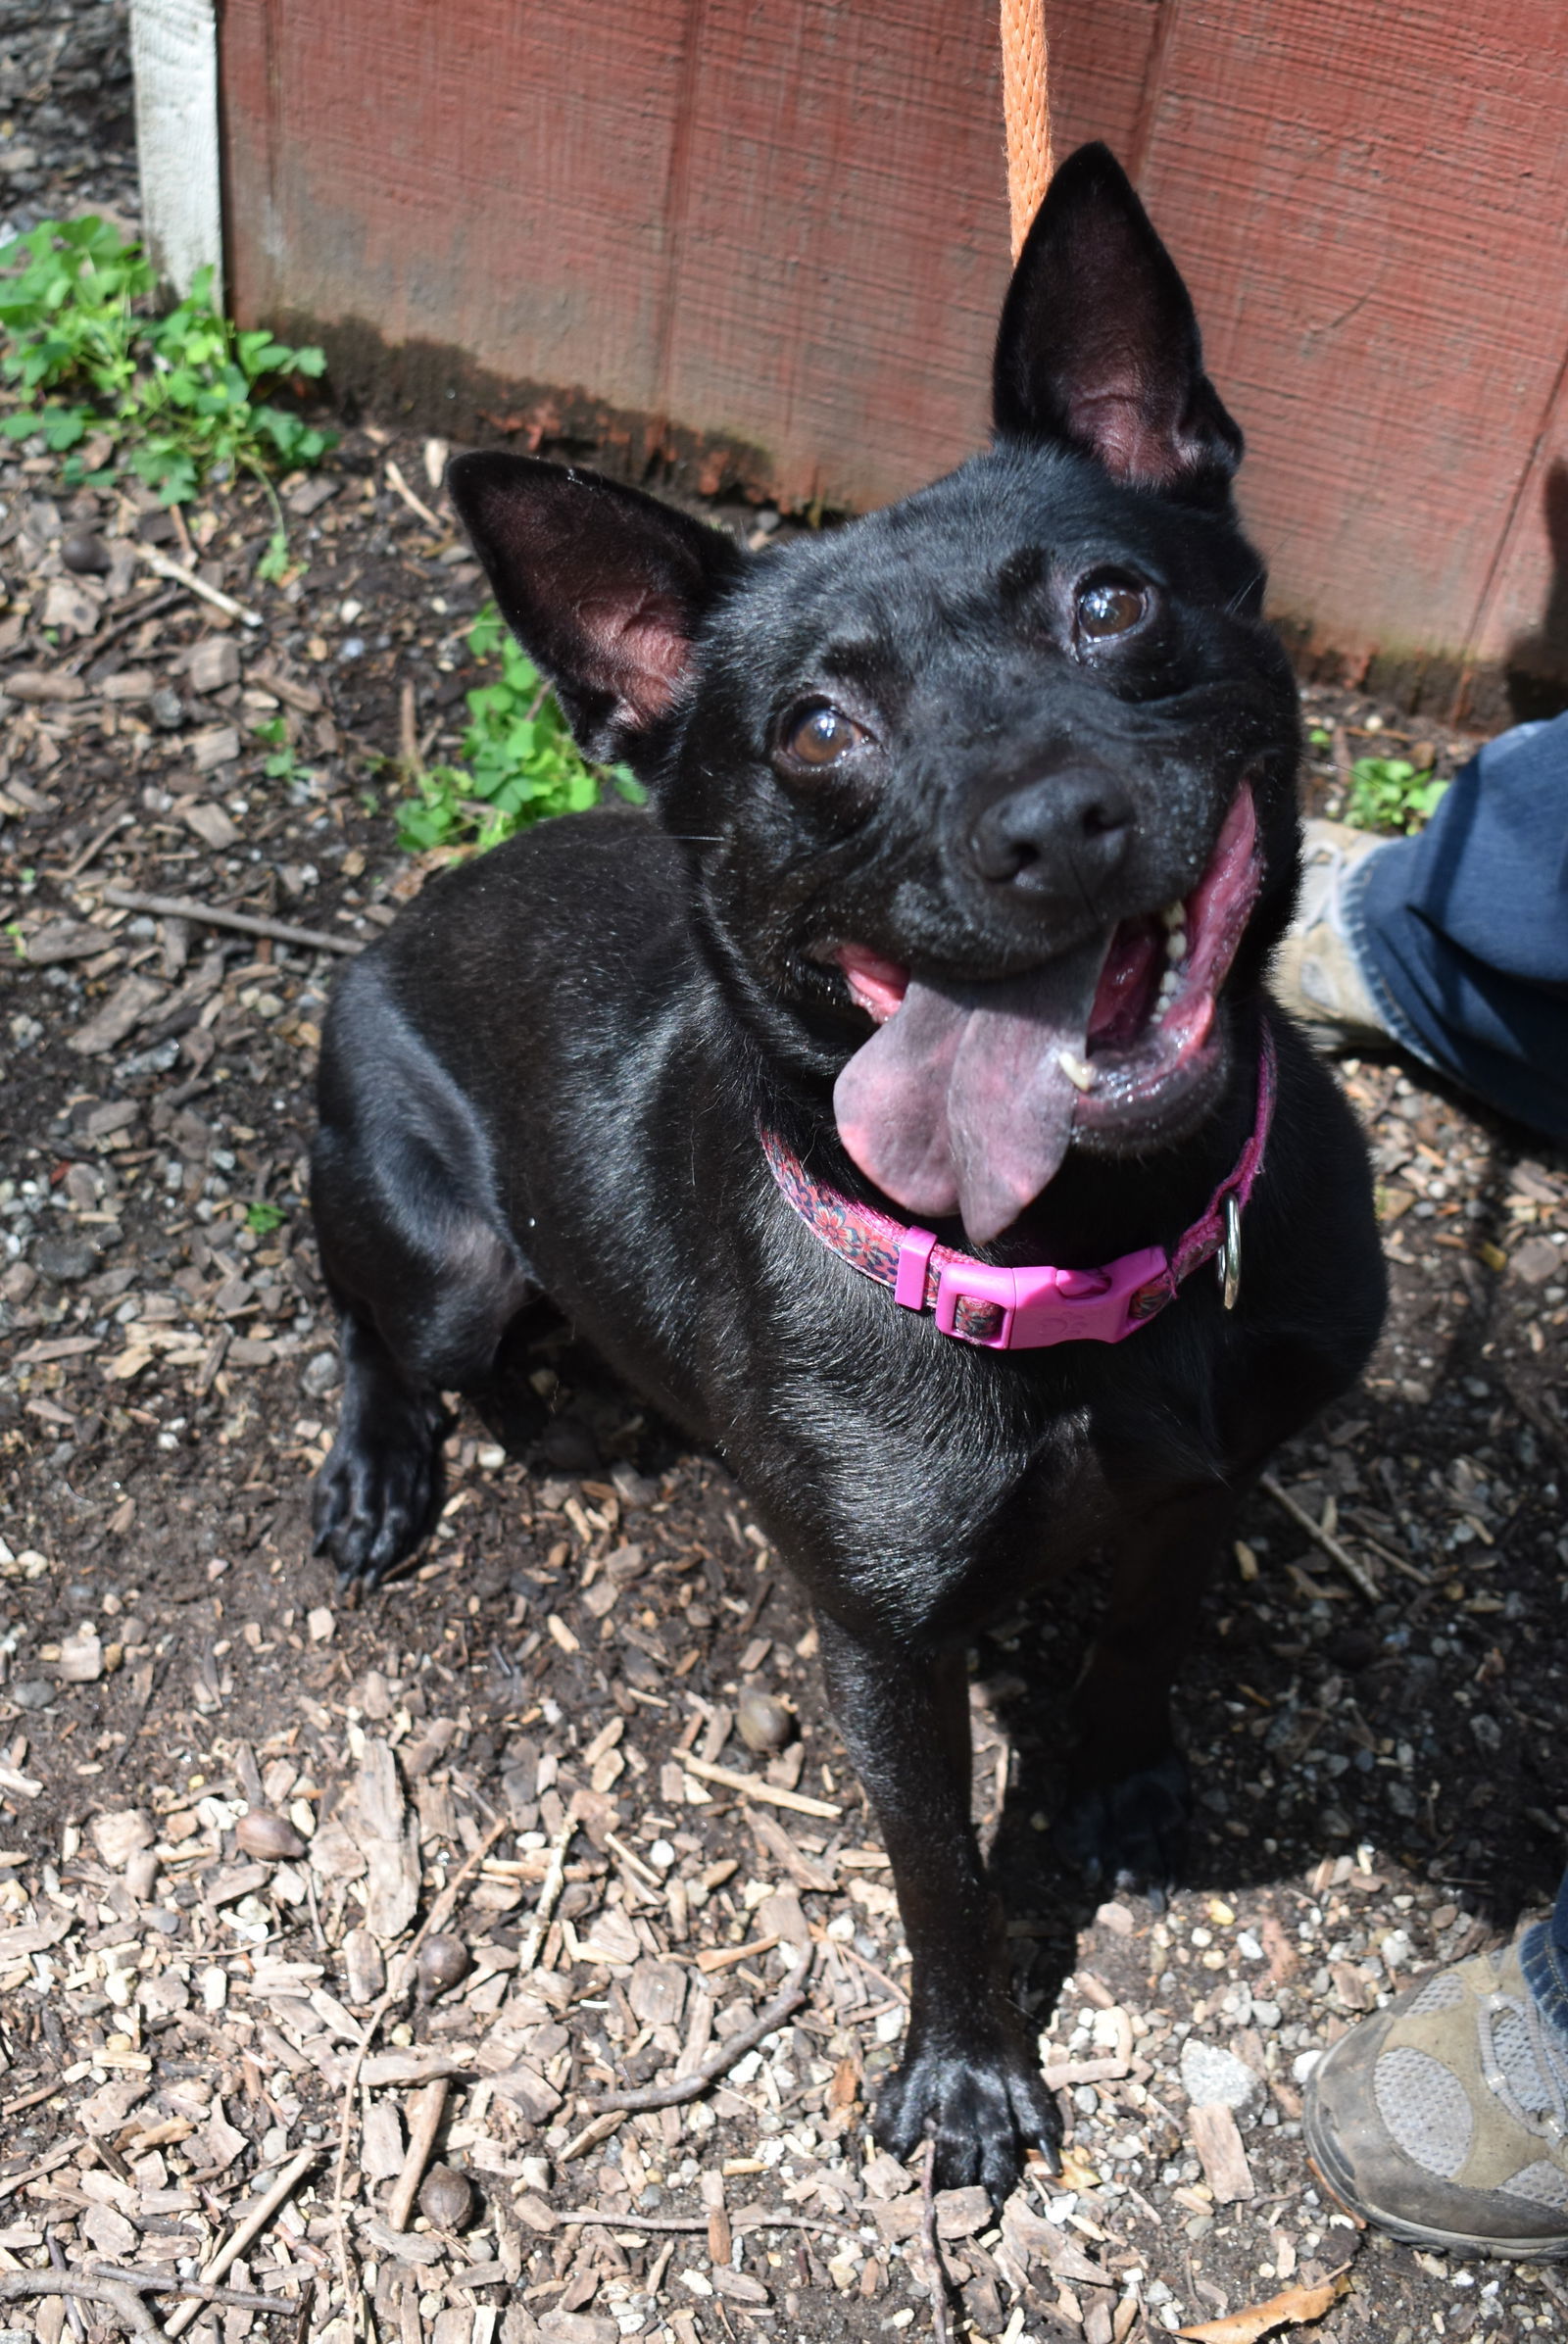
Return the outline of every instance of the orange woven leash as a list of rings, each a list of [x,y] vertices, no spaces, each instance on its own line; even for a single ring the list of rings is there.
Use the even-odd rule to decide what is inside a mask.
[[[1045,0],[1001,0],[1004,96],[1008,167],[1012,258],[1016,261],[1052,174],[1052,141]]]

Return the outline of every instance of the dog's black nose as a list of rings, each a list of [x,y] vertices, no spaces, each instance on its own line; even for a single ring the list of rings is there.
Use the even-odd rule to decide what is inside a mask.
[[[970,830],[971,855],[981,876],[992,884],[1013,886],[1028,894],[1091,896],[1121,868],[1134,839],[1135,813],[1131,795],[1113,775],[1100,769],[1043,777],[994,800]]]

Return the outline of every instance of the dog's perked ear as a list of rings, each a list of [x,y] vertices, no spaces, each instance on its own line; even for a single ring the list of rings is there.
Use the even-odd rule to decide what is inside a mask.
[[[1201,501],[1223,502],[1244,447],[1241,433],[1203,371],[1200,332],[1188,289],[1124,172],[1105,145],[1083,146],[1057,171],[1036,215],[1004,300],[994,366],[994,420],[999,437],[1066,444],[1097,459],[1117,480]]]
[[[676,698],[702,615],[744,559],[729,536],[590,471],[502,453],[473,453],[454,458],[447,470],[447,485],[491,583],[501,612],[555,689],[581,749],[595,762],[638,761],[638,749]]]

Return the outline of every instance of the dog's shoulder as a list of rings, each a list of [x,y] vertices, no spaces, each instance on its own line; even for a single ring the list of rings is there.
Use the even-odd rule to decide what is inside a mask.
[[[692,890],[689,868],[678,845],[645,814],[628,808],[556,817],[433,876],[369,954],[396,990],[418,995],[455,990],[495,1000],[497,988],[529,983],[536,974],[568,966],[586,978],[601,964],[613,973],[639,952],[678,956],[689,925]]]

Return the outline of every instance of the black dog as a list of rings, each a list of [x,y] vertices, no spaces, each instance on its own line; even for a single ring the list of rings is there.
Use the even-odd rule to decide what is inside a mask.
[[[1188,1799],[1167,1696],[1207,1565],[1267,1451],[1354,1378],[1376,1336],[1385,1296],[1363,1148],[1348,1108],[1262,988],[1295,887],[1298,700],[1229,492],[1242,439],[1205,376],[1188,293],[1112,157],[1089,147],[1057,173],[1007,292],[995,364],[996,446],[893,509],[748,560],[725,535],[592,474],[494,454],[459,458],[450,484],[508,619],[553,682],[588,756],[627,761],[653,792],[662,827],[629,810],[557,821],[439,879],[338,985],[323,1053],[314,1198],[324,1267],[343,1313],[344,1410],[317,1498],[319,1546],[372,1584],[420,1539],[438,1491],[438,1391],[484,1388],[511,1321],[541,1291],[666,1415],[728,1459],[814,1603],[833,1710],[882,1824],[913,1963],[908,2044],[878,2108],[877,2136],[899,2156],[935,2129],[940,2180],[1007,2191],[1027,2143],[1054,2146],[1056,2114],[992,1967],[990,1903],[970,1818],[964,1639],[982,1619],[1102,1547],[1115,1562],[1107,1622],[1072,1709],[1080,1740],[1067,1841],[1098,1874],[1162,1882],[1179,1863]]]

